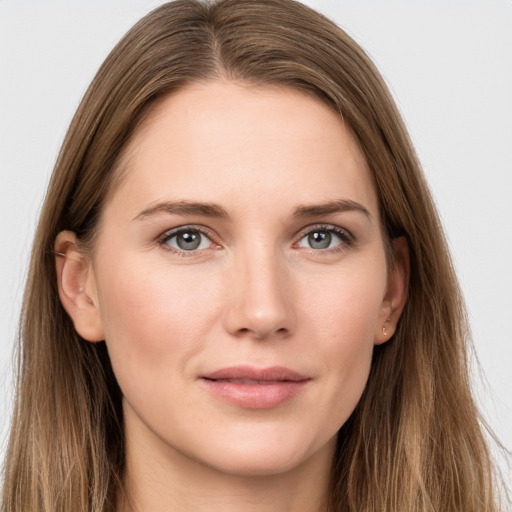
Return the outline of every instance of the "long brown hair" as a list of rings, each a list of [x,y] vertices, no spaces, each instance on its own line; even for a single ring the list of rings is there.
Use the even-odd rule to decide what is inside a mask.
[[[2,512],[42,511],[105,512],[115,510],[115,496],[123,476],[124,447],[121,394],[113,374],[104,343],[90,344],[79,337],[57,296],[53,244],[60,230],[73,230],[82,241],[92,241],[103,205],[117,178],[116,164],[128,140],[158,99],[190,83],[222,77],[262,85],[292,87],[318,97],[332,107],[350,128],[365,155],[374,180],[387,240],[404,235],[409,243],[411,270],[408,301],[392,342],[376,347],[369,381],[355,412],[341,429],[331,483],[330,511],[487,512],[498,511],[491,460],[470,390],[467,359],[468,333],[465,310],[439,220],[408,134],[386,85],[364,51],[334,23],[294,0],[178,0],[159,7],[134,26],[108,56],[85,95],[70,126],[54,170],[35,239],[21,318],[17,397],[6,463]]]

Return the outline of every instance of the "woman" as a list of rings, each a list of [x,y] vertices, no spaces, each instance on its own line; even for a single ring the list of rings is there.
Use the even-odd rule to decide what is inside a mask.
[[[222,0],[212,4],[185,0],[163,5],[136,25],[107,58],[89,89],[71,125],[55,169],[37,233],[23,310],[22,347],[16,407],[7,460],[2,509],[13,510],[337,510],[497,510],[492,467],[468,385],[464,308],[433,204],[403,124],[383,81],[362,50],[335,25],[309,9],[289,0]]]

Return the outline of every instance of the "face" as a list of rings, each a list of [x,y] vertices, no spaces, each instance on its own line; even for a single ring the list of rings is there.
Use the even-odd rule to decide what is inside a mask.
[[[337,432],[353,411],[366,385],[374,345],[390,337],[400,307],[401,273],[388,273],[380,224],[378,202],[363,155],[339,117],[320,101],[293,90],[262,88],[219,81],[189,86],[161,101],[129,143],[122,162],[123,177],[105,206],[85,285],[88,311],[74,325],[88,340],[105,339],[115,373],[124,396],[125,425],[128,442],[173,458],[178,457],[231,474],[268,474],[288,471],[315,457],[331,457]]]

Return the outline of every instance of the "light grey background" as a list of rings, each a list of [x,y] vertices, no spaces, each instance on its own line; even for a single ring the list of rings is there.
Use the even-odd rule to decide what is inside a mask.
[[[407,1],[357,0],[311,0],[306,2],[333,18],[359,42],[375,60],[397,100],[417,148],[443,220],[468,305],[476,349],[484,377],[475,372],[475,390],[486,418],[508,449],[512,448],[512,49],[512,0],[411,0]],[[0,0],[0,413],[0,461],[3,455],[12,401],[12,353],[25,274],[35,224],[56,155],[68,125],[86,87],[110,49],[136,20],[162,1],[154,0],[45,0]]]

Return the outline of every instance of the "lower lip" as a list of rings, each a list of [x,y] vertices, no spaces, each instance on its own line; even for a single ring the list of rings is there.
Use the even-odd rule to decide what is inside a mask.
[[[299,394],[309,380],[295,381],[283,381],[266,384],[256,384],[252,385],[236,383],[227,381],[202,379],[208,389],[216,396],[242,408],[255,409],[267,409],[276,407],[290,400]]]

